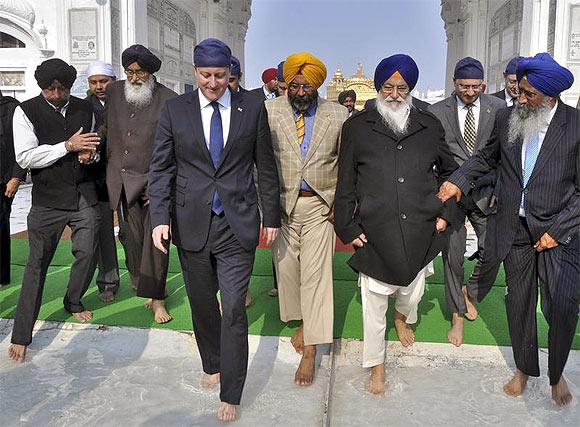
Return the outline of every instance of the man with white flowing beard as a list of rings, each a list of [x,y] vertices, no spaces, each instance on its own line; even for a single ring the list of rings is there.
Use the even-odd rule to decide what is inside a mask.
[[[504,263],[506,282],[505,302],[510,336],[516,368],[515,376],[503,387],[505,393],[514,397],[521,395],[525,390],[529,376],[539,376],[538,339],[537,323],[538,287],[541,293],[541,308],[548,325],[548,372],[553,399],[558,406],[566,406],[572,401],[572,395],[562,374],[575,336],[580,304],[580,112],[560,101],[560,94],[572,86],[574,78],[571,72],[557,63],[548,53],[540,53],[532,58],[521,58],[517,65],[516,74],[519,86],[518,103],[510,109],[499,110],[496,118],[494,131],[484,147],[466,162],[442,185],[439,196],[441,200],[466,197],[471,192],[473,182],[493,168],[498,168],[498,212],[489,219],[487,246],[491,258]]]
[[[405,347],[412,345],[415,338],[410,325],[417,321],[417,308],[423,294],[430,262],[445,246],[447,225],[455,216],[455,202],[443,204],[436,198],[438,179],[448,177],[457,166],[445,142],[443,129],[440,123],[431,113],[413,106],[410,94],[417,82],[419,71],[413,59],[407,55],[399,54],[381,60],[375,71],[374,82],[378,93],[376,107],[364,110],[346,121],[342,130],[335,208],[335,230],[343,242],[352,242],[356,252],[347,263],[358,273],[362,296],[364,337],[363,367],[372,368],[367,390],[374,394],[383,394],[385,389],[385,350],[386,314],[389,296],[395,297],[394,323],[401,344]]]
[[[165,288],[168,265],[168,256],[155,248],[152,241],[149,211],[148,184],[148,175],[153,143],[161,110],[167,100],[178,95],[158,82],[153,74],[161,68],[161,61],[144,46],[135,45],[126,49],[122,55],[122,62],[127,79],[110,84],[107,89],[107,106],[104,121],[104,131],[107,143],[107,184],[111,209],[122,209],[126,224],[126,262],[132,285],[138,296],[149,299],[145,302],[145,307],[152,310],[156,323],[166,323],[172,319],[165,307],[166,292]]]

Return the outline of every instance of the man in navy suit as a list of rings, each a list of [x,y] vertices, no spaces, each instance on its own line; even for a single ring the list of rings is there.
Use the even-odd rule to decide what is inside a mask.
[[[220,406],[216,416],[222,421],[233,421],[236,417],[236,407],[240,402],[247,371],[248,351],[248,325],[245,308],[245,300],[259,236],[260,222],[253,172],[256,165],[262,208],[264,233],[269,244],[275,239],[280,225],[280,205],[278,176],[264,102],[253,94],[234,92],[228,89],[231,59],[231,49],[218,39],[206,39],[194,48],[195,73],[199,89],[166,102],[159,121],[149,175],[149,196],[154,245],[164,253],[171,237],[177,248],[191,309],[195,335],[199,349],[205,374],[201,384],[209,387],[220,384]],[[221,316],[216,294],[219,289],[221,296]]]
[[[572,86],[573,74],[555,62],[549,54],[541,53],[532,58],[522,58],[518,63],[516,72],[519,85],[519,99],[515,107],[498,111],[494,131],[485,146],[462,165],[441,187],[439,197],[443,201],[469,193],[475,186],[475,180],[494,167],[498,167],[498,212],[489,220],[486,250],[504,263],[507,290],[505,298],[510,336],[517,370],[513,379],[503,387],[508,395],[517,396],[523,393],[529,376],[539,376],[536,312],[539,281],[542,296],[541,307],[549,326],[548,337],[548,370],[553,399],[560,406],[568,405],[572,397],[562,374],[571,348],[577,324],[580,299],[580,111],[564,104],[559,98],[560,93]]]

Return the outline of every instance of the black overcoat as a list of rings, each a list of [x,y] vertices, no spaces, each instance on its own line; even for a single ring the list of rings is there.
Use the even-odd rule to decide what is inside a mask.
[[[363,232],[369,241],[349,259],[348,264],[356,271],[392,285],[408,286],[420,271],[442,250],[447,241],[447,232],[439,234],[435,230],[436,218],[441,217],[451,222],[456,216],[454,199],[443,205],[437,197],[439,180],[447,178],[458,166],[445,142],[443,127],[431,113],[412,107],[407,132],[401,138],[385,125],[376,109],[365,110],[347,120],[343,126],[339,159],[338,180],[335,203],[335,230],[344,243],[351,242]]]

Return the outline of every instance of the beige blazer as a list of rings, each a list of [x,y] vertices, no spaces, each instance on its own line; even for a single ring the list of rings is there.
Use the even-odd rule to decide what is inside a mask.
[[[304,160],[302,160],[292,108],[286,96],[270,100],[265,102],[268,113],[268,119],[272,137],[272,142],[277,163],[280,185],[281,208],[287,216],[291,214],[298,198],[301,180],[304,179],[329,207],[333,205],[337,179],[339,144],[343,122],[348,118],[348,110],[343,106],[337,103],[327,101],[319,97],[312,136],[308,152]]]

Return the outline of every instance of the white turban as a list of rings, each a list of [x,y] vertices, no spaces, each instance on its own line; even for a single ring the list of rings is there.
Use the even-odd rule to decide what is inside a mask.
[[[100,61],[91,61],[88,66],[86,72],[87,77],[98,75],[103,75],[112,77],[116,78],[115,72],[111,64]]]

